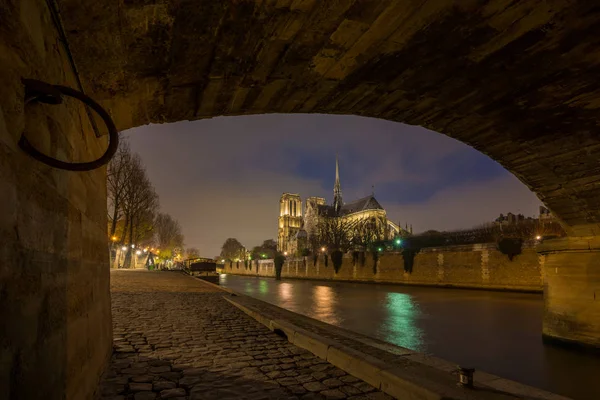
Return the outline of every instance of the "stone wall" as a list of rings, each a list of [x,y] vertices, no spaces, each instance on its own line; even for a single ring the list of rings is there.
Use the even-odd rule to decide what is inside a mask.
[[[539,250],[542,257],[545,278],[544,285],[545,311],[543,325],[543,338],[569,345],[594,347],[597,352],[600,347],[600,267],[600,241],[597,237],[581,238],[570,238],[566,237],[542,243]]]
[[[67,172],[48,167],[34,160],[21,151],[17,145],[20,135],[24,132],[32,143],[48,155],[67,161],[89,161],[101,155],[107,144],[106,136],[99,139],[95,137],[84,109],[74,100],[58,106],[33,104],[23,108],[24,90],[21,78],[31,78],[78,88],[64,47],[59,39],[45,0],[5,0],[0,5],[0,235],[1,242],[0,250],[0,399],[92,399],[100,375],[109,358],[112,348],[108,258],[106,238],[106,205],[105,168],[90,172]]]
[[[335,273],[331,259],[325,264],[323,255],[319,256],[317,262],[311,257],[287,260],[283,267],[282,277],[291,278],[393,283],[420,285],[472,288],[534,291],[542,292],[543,280],[539,258],[534,247],[525,247],[522,253],[510,261],[507,256],[498,251],[495,244],[482,244],[471,246],[453,246],[424,249],[414,256],[412,272],[405,272],[405,261],[402,253],[383,253],[375,264],[371,253],[366,253],[364,266],[359,259],[356,263],[351,255],[345,255],[339,273]],[[275,273],[273,260],[254,260],[247,266],[242,262],[226,263],[222,272],[232,274],[274,277]]]

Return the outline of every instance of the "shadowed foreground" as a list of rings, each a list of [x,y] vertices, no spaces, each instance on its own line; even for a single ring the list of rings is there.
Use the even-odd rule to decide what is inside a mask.
[[[114,331],[114,352],[111,363],[100,387],[102,399],[137,400],[174,398],[196,400],[207,399],[386,399],[390,397],[312,354],[289,343],[222,299],[223,292],[188,276],[171,272],[125,271],[112,271],[111,276],[112,304]]]

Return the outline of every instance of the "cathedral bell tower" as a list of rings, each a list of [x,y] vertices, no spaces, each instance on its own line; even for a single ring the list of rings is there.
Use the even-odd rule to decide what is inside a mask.
[[[278,238],[277,243],[279,252],[291,252],[294,246],[290,244],[290,240],[294,240],[299,230],[301,229],[303,220],[302,217],[302,202],[299,194],[283,193],[280,199],[280,215],[278,219],[279,224],[278,229]]]
[[[334,190],[333,207],[335,211],[336,214],[339,214],[342,206],[343,206],[343,202],[342,198],[341,187],[339,176],[339,165],[337,155],[336,157],[336,177],[335,179]]]

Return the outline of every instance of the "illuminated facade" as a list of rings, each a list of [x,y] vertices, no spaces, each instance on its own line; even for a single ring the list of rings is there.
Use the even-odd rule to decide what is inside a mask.
[[[290,238],[295,237],[301,229],[303,224],[302,211],[302,202],[300,196],[297,194],[285,193],[280,197],[280,207],[278,235],[278,250],[282,252],[288,252],[292,253],[293,249],[291,249],[288,242]]]
[[[334,195],[332,205],[327,205],[325,199],[321,197],[307,197],[305,204],[304,217],[302,213],[302,201],[299,194],[284,193],[281,197],[278,236],[278,250],[284,253],[293,254],[307,247],[310,237],[315,234],[320,220],[324,218],[340,218],[349,225],[365,222],[371,223],[373,228],[388,240],[398,236],[404,236],[410,234],[409,229],[404,230],[398,225],[387,219],[386,211],[375,198],[373,194],[349,203],[344,203],[342,196],[339,174],[339,164],[336,158],[336,177],[334,187]]]

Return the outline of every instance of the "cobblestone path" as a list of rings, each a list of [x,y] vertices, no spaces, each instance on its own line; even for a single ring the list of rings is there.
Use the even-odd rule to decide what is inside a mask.
[[[112,271],[111,284],[114,336],[114,352],[110,366],[101,383],[99,392],[102,400],[127,400],[174,399],[182,400],[276,399],[392,399],[387,395],[308,352],[293,345],[254,320],[223,299],[224,292],[188,276],[176,272]]]

